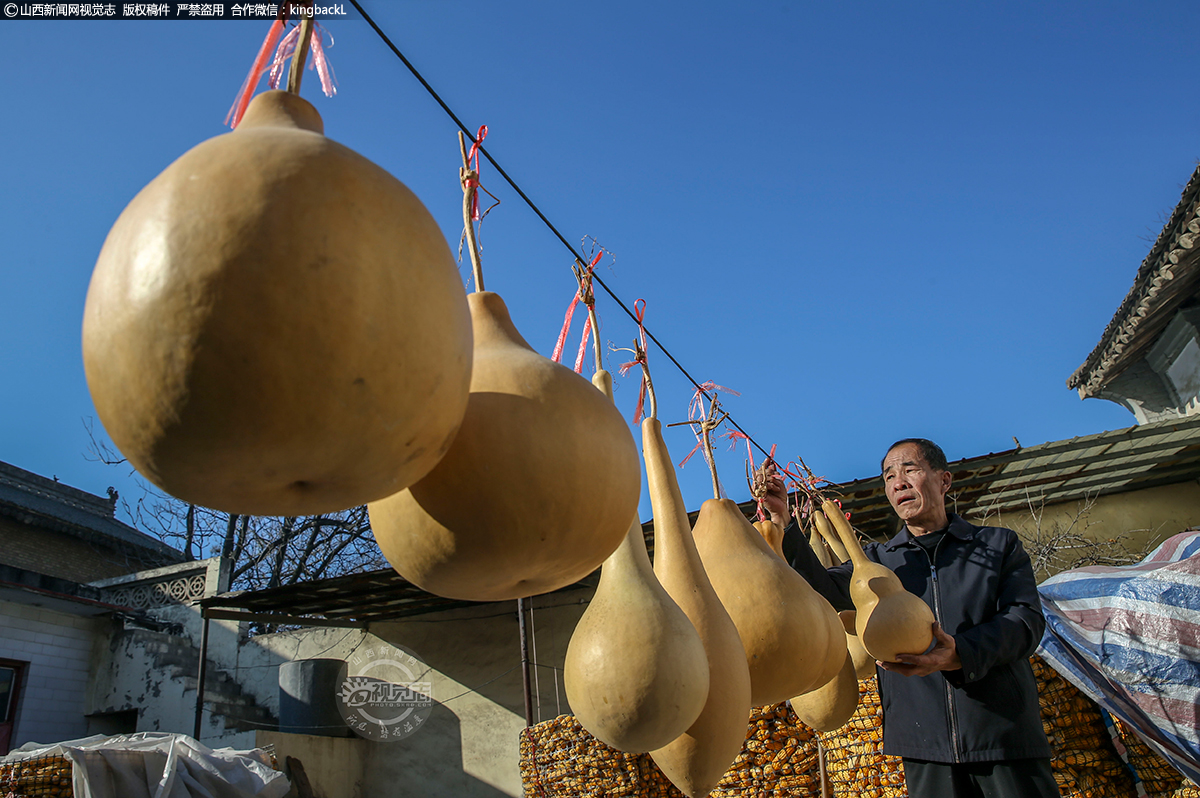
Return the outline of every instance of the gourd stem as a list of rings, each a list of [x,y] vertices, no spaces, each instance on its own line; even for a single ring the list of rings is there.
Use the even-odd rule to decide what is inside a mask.
[[[720,485],[717,474],[710,433],[728,418],[728,413],[722,413],[720,418],[713,419],[718,405],[714,398],[700,423],[701,435],[706,455],[706,459],[710,469],[715,499],[721,500]]]
[[[649,405],[648,418],[657,419],[657,409],[656,398],[648,366],[643,349],[641,350],[640,342],[635,340],[635,353],[639,356],[645,382],[648,401]]]
[[[287,85],[287,91],[292,94],[299,95],[301,81],[315,22],[312,17],[305,17],[300,24],[300,30],[290,66],[289,75]]]
[[[464,193],[463,202],[464,234],[467,240],[469,254],[472,265],[476,293],[485,291],[480,256],[474,226],[472,222],[472,210],[473,202],[478,186],[478,172],[470,168],[470,164],[468,156],[463,131],[458,131],[458,137],[463,165],[460,169],[460,182]]]
[[[707,458],[710,468],[715,499],[720,499],[720,487],[717,475],[711,442],[710,430],[707,424],[702,427],[702,432]]]
[[[602,350],[599,335],[598,322],[595,311],[594,295],[593,300],[587,307],[592,329],[593,344],[596,367],[597,371],[602,368]]]

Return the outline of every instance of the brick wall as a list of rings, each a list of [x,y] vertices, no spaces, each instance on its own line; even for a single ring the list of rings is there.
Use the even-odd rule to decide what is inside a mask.
[[[82,583],[128,574],[149,567],[141,561],[127,557],[112,547],[95,544],[67,534],[28,525],[11,518],[0,516],[0,563],[47,575]]]
[[[29,605],[0,601],[0,658],[28,662],[24,670],[11,746],[15,748],[29,741],[49,743],[78,738],[87,735],[85,712],[90,662],[94,636],[104,621],[61,613]]]

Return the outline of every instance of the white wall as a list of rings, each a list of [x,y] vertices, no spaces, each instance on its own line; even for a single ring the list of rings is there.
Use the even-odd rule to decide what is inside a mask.
[[[0,657],[30,663],[24,670],[12,743],[13,749],[29,741],[50,743],[86,736],[85,705],[93,640],[98,629],[97,620],[57,612],[29,605],[0,601]]]

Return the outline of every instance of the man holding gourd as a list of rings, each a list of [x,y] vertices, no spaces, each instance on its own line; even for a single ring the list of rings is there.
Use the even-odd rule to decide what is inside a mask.
[[[866,545],[865,558],[890,568],[907,592],[922,598],[934,614],[933,640],[927,651],[896,655],[896,661],[876,662],[884,718],[884,753],[903,757],[908,793],[915,798],[1056,798],[1060,795],[1050,767],[1050,748],[1040,720],[1036,682],[1028,659],[1041,639],[1045,626],[1030,559],[1013,530],[975,526],[946,510],[945,500],[952,478],[942,449],[926,439],[904,439],[890,446],[881,464],[886,495],[904,526],[890,541]],[[851,562],[825,569],[790,514],[784,480],[771,471],[765,503],[773,522],[784,528],[784,558],[839,610],[854,609],[850,588],[853,570]]]

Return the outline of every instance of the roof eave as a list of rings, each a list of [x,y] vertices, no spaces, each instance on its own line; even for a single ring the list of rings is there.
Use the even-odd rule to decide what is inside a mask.
[[[1198,167],[1183,190],[1180,200],[1139,269],[1131,288],[1106,327],[1098,343],[1082,364],[1067,380],[1067,387],[1078,391],[1082,399],[1097,396],[1105,386],[1130,364],[1139,347],[1127,352],[1127,346],[1143,323],[1150,319],[1159,320],[1184,301],[1178,294],[1164,290],[1173,280],[1193,274],[1196,270],[1200,248],[1200,230],[1190,230],[1189,226],[1197,226],[1197,212],[1200,208],[1200,167]]]

